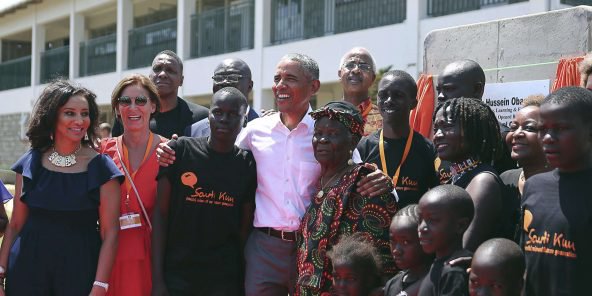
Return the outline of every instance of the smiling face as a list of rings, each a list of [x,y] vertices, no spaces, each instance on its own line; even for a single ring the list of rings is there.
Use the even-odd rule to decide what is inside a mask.
[[[161,99],[177,95],[178,89],[183,83],[183,75],[181,65],[172,57],[166,54],[160,54],[154,59],[149,77],[157,87]]]
[[[120,98],[127,97],[131,99],[131,104],[119,103],[117,105],[117,113],[121,119],[124,127],[124,131],[147,131],[149,128],[150,115],[155,112],[156,106],[149,98],[149,93],[145,88],[138,84],[126,86],[121,93]],[[143,105],[137,104],[144,99],[148,101]]]
[[[314,80],[307,74],[302,66],[296,61],[284,59],[279,62],[276,68],[272,90],[275,97],[279,112],[297,116],[303,114],[308,110],[310,99],[318,90],[319,84],[318,80]]]
[[[544,155],[541,144],[538,137],[538,122],[540,118],[539,113],[539,107],[535,106],[529,106],[521,109],[516,113],[515,117],[510,124],[510,130],[506,136],[506,143],[511,149],[511,156],[513,160],[518,161],[521,165],[544,161]]]
[[[88,100],[81,95],[74,95],[68,99],[68,101],[63,106],[59,108],[55,126],[54,138],[55,142],[62,141],[80,142],[85,135],[91,123]]]
[[[539,137],[542,142],[542,147],[548,162],[551,166],[556,167],[561,171],[566,172],[573,172],[582,170],[588,167],[591,161],[592,155],[592,124],[583,121],[579,112],[572,106],[567,106],[563,104],[547,103],[540,107]]]
[[[462,161],[468,157],[468,150],[466,146],[459,122],[451,117],[451,108],[447,107],[446,111],[447,115],[445,118],[444,113],[444,109],[442,108],[437,111],[434,122],[434,129],[433,142],[438,154],[438,157],[443,160],[454,162]]]
[[[390,75],[382,78],[378,86],[377,103],[382,117],[386,122],[393,123],[404,123],[409,121],[409,112],[417,105],[417,101],[406,83],[406,81],[400,77]]]
[[[397,267],[402,270],[413,268],[423,265],[427,256],[423,250],[419,241],[418,234],[418,225],[413,219],[407,216],[395,216],[389,228],[390,236],[391,251]]]
[[[418,226],[418,235],[420,243],[424,251],[429,254],[436,254],[437,259],[450,255],[454,250],[455,242],[461,242],[464,231],[459,218],[452,213],[450,208],[443,204],[437,193],[426,193],[420,200],[418,205],[420,217],[420,223]]]
[[[326,116],[319,118],[315,123],[312,141],[315,159],[323,166],[334,167],[340,167],[347,163],[351,156],[349,151],[355,149],[353,142],[351,133],[342,123],[335,119],[334,120]]]
[[[338,75],[344,91],[344,93],[358,93],[367,92],[376,78],[375,71],[373,68],[373,62],[371,56],[365,51],[356,50],[349,53],[345,56],[343,63],[338,71]]]

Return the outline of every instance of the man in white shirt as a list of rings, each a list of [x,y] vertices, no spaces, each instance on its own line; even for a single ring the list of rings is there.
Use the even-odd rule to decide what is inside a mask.
[[[308,113],[312,110],[310,106],[310,99],[320,88],[318,64],[308,56],[300,54],[288,54],[281,58],[276,67],[272,89],[279,112],[274,114],[256,119],[249,123],[238,136],[236,144],[241,148],[251,150],[257,164],[257,180],[258,184],[255,200],[256,205],[253,229],[245,247],[246,270],[245,286],[246,296],[282,295],[293,294],[297,279],[296,242],[300,221],[316,189],[316,185],[320,175],[320,166],[314,157],[312,145],[312,137],[314,130],[314,121]],[[375,196],[393,189],[390,179],[377,170],[358,184],[359,192],[364,195]],[[174,162],[174,156],[160,151],[160,165]],[[172,150],[160,147],[167,152]]]

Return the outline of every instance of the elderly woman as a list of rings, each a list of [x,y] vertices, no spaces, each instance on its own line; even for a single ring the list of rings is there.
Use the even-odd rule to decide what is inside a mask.
[[[149,295],[151,291],[151,218],[156,196],[156,176],[158,172],[158,166],[155,150],[158,145],[166,139],[151,132],[149,128],[150,119],[159,110],[160,104],[156,87],[148,77],[137,74],[133,74],[122,79],[116,86],[112,93],[111,104],[114,112],[123,125],[124,129],[123,135],[113,138],[102,139],[100,152],[110,155],[126,178],[121,187],[121,195],[119,201],[119,206],[121,214],[120,221],[119,244],[116,258],[111,277],[109,295]]]
[[[98,116],[98,110],[94,94],[85,88],[76,86],[61,79],[48,85],[37,100],[27,133],[32,148],[20,158],[11,169],[17,173],[13,211],[0,251],[0,280],[7,276],[7,295],[105,295],[117,246],[119,206],[118,199],[121,174],[110,157],[97,153],[93,146]],[[20,251],[11,264],[11,268],[5,274],[10,248],[17,237],[20,237]],[[4,290],[0,288],[0,295],[4,295]]]
[[[337,243],[342,235],[347,235],[357,232],[362,232],[371,240],[378,249],[383,261],[383,272],[388,276],[394,274],[394,265],[389,246],[389,227],[390,221],[396,210],[396,202],[390,193],[371,198],[357,193],[357,182],[371,172],[366,166],[353,164],[351,160],[352,153],[361,137],[364,124],[359,110],[353,105],[347,102],[329,102],[325,107],[312,112],[311,116],[316,120],[312,142],[315,157],[321,166],[321,176],[319,181],[318,190],[304,216],[300,228],[301,236],[298,242],[298,277],[297,290],[300,295],[319,295],[331,293],[332,288],[331,263],[325,253]]]

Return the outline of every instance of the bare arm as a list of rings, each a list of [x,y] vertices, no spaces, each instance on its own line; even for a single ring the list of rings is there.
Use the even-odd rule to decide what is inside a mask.
[[[164,281],[164,263],[165,243],[167,234],[168,216],[171,186],[170,182],[166,176],[158,178],[157,195],[157,199],[155,205],[153,216],[152,249],[152,273],[153,283],[152,296],[169,295]]]
[[[473,220],[466,231],[463,238],[463,248],[467,249],[474,252],[481,243],[490,238],[496,226],[499,222],[498,220],[500,216],[502,204],[502,199],[500,186],[492,175],[486,173],[482,173],[475,176],[467,186],[466,190],[470,195],[474,202],[475,212]]]
[[[16,174],[15,195],[13,201],[13,210],[11,218],[6,230],[0,251],[0,266],[7,268],[7,263],[11,247],[27,219],[29,211],[28,206],[21,201],[23,179],[21,174]],[[4,295],[4,290],[3,286],[0,286],[0,295]]]
[[[120,212],[119,208],[120,204],[120,184],[115,178],[103,184],[100,188],[100,199],[101,203],[99,209],[100,232],[102,240],[95,279],[101,282],[108,283],[117,250],[118,243],[119,225],[118,220]],[[93,286],[91,291],[91,295],[105,295],[106,291],[103,287]]]

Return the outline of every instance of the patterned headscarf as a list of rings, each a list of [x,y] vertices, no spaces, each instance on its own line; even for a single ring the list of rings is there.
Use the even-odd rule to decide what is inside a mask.
[[[348,102],[342,101],[334,101],[328,103],[324,106],[310,113],[311,117],[316,120],[326,116],[333,120],[337,120],[343,124],[352,134],[356,134],[362,137],[364,129],[364,121],[360,112],[358,108],[352,104]]]

